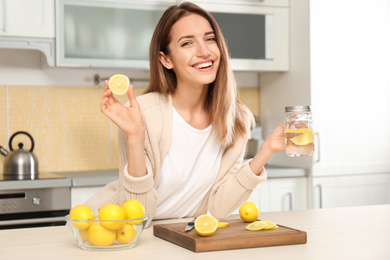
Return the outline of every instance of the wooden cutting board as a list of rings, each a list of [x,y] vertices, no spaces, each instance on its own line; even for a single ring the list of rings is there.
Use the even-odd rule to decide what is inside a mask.
[[[195,252],[202,252],[222,250],[237,249],[260,247],[299,244],[305,244],[307,241],[307,236],[306,232],[284,226],[278,224],[279,228],[272,230],[250,231],[246,230],[245,228],[248,224],[239,219],[229,219],[222,222],[229,222],[229,226],[224,228],[218,228],[214,235],[207,237],[200,237],[194,229],[188,232],[184,232],[187,223],[154,224],[153,229],[154,236],[158,237],[188,249]]]

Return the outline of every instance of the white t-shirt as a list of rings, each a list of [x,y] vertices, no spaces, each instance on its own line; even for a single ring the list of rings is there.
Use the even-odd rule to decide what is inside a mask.
[[[154,218],[156,219],[175,218],[181,218],[191,216],[196,212],[204,197],[212,186],[218,173],[221,162],[222,152],[222,148],[212,131],[212,124],[204,129],[200,130],[195,128],[190,125],[181,117],[177,111],[173,107],[173,121],[171,145],[162,165],[160,172],[159,181],[157,189],[158,197],[157,207]]]

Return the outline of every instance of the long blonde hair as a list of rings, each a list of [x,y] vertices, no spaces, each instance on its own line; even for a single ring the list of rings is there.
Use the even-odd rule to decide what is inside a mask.
[[[150,84],[144,93],[153,92],[158,92],[166,95],[174,93],[177,85],[176,76],[173,70],[166,69],[159,61],[159,53],[160,51],[167,55],[171,54],[168,46],[171,40],[170,35],[170,31],[173,25],[183,17],[192,14],[197,14],[208,20],[215,34],[216,40],[221,53],[219,69],[215,81],[209,85],[208,93],[206,103],[207,109],[209,110],[214,130],[223,147],[228,147],[233,144],[235,135],[248,138],[250,134],[250,129],[254,122],[253,116],[247,107],[238,100],[237,95],[237,84],[229,60],[229,55],[225,40],[218,24],[214,18],[209,12],[190,2],[185,2],[181,4],[172,6],[165,11],[156,27],[151,41],[149,54],[150,70]]]

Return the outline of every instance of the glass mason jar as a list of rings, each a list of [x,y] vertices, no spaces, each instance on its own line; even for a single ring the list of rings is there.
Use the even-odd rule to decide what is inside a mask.
[[[312,127],[312,116],[310,106],[289,106],[285,108],[285,118],[284,122],[285,126],[285,136],[286,152],[288,156],[292,157],[305,156],[309,156],[313,154],[314,150],[314,137]]]

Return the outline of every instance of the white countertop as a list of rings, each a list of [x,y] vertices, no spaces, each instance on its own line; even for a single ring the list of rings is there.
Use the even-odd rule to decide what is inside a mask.
[[[101,170],[91,171],[69,172],[60,172],[56,173],[72,180],[72,187],[89,186],[102,186],[108,183],[118,179],[119,172],[116,168],[112,170]],[[274,166],[265,166],[269,179],[275,178],[296,177],[306,177],[306,170],[302,168],[294,168]]]
[[[21,181],[17,180],[12,180],[0,181],[0,191],[2,190],[43,188],[60,187],[78,187],[99,186],[103,186],[118,179],[119,170],[115,169],[109,170],[76,171],[72,172],[56,172],[52,174],[66,177],[61,179],[51,179],[29,180],[25,180]],[[307,175],[306,170],[302,168],[294,168],[266,165],[267,174],[269,179],[276,178],[306,177]]]
[[[90,259],[96,260],[103,259],[140,259],[144,260],[165,259],[200,259],[205,260],[210,259],[214,260],[243,259],[289,259],[296,260],[341,259],[345,260],[354,259],[372,259],[379,260],[390,259],[390,205],[341,208],[262,213],[261,218],[271,220],[282,225],[302,230],[307,232],[307,244],[218,251],[201,253],[196,253],[161,239],[154,236],[152,227],[145,229],[137,246],[131,249],[116,251],[93,252],[79,249],[68,226],[9,230],[0,230],[0,259],[64,259],[81,260]],[[184,221],[186,220],[170,220],[156,223]]]

